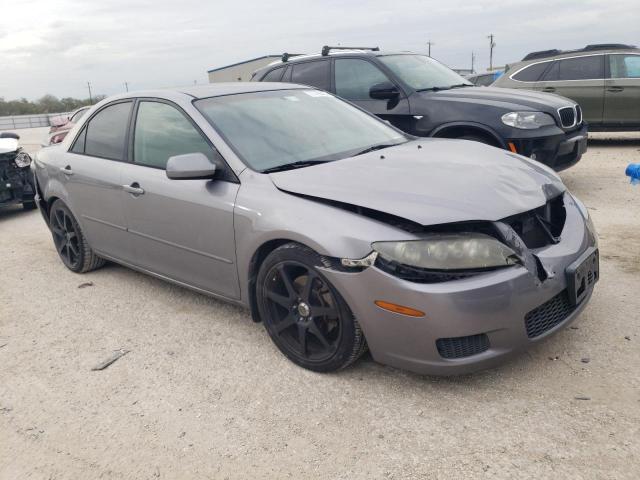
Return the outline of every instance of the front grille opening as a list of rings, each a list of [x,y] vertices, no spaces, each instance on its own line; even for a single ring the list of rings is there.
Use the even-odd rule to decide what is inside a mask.
[[[562,127],[567,128],[573,127],[576,122],[576,113],[573,107],[565,107],[558,110],[559,115],[561,120]]]
[[[484,352],[490,348],[490,344],[488,336],[484,333],[475,335],[458,337],[445,338],[441,338],[436,341],[436,345],[439,353],[444,359],[453,359],[464,358]]]
[[[579,125],[582,121],[582,114],[581,107],[578,105],[577,104],[575,108],[576,110],[576,124],[578,124]]]
[[[552,244],[558,243],[562,231],[566,220],[566,212],[563,195],[561,195],[547,202],[544,206],[504,219],[504,222],[513,228],[528,248],[540,248]]]
[[[546,302],[530,311],[525,316],[525,327],[528,338],[535,338],[543,334],[561,323],[575,310],[576,306],[572,305],[569,299],[567,290],[566,289],[561,292]]]

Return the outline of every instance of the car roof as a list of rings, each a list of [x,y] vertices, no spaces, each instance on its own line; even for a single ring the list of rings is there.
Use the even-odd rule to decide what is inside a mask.
[[[536,60],[559,58],[578,55],[582,54],[587,55],[592,54],[590,55],[609,53],[640,53],[640,49],[633,45],[615,44],[592,44],[580,49],[566,50],[553,49],[533,52],[528,53],[520,62],[526,62]]]
[[[396,52],[387,52],[358,49],[343,49],[341,50],[331,51],[326,54],[319,53],[315,54],[296,54],[295,56],[291,56],[285,61],[281,59],[273,61],[267,65],[255,71],[258,72],[273,68],[274,66],[291,64],[308,60],[344,56],[359,56],[376,57],[394,55],[423,55],[419,53],[406,51]]]

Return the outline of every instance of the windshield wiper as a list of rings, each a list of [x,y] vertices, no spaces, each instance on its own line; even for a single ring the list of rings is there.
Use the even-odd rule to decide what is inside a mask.
[[[356,156],[368,153],[390,147],[395,145],[397,144],[393,143],[391,144],[380,144],[374,145],[363,150],[362,150],[352,156]]]
[[[298,161],[286,164],[271,167],[261,171],[261,173],[273,173],[293,169],[302,168],[310,166],[329,162],[331,160],[306,160],[302,161]]]
[[[418,92],[429,91],[436,91],[447,90],[451,88],[450,86],[433,86],[435,87],[431,87],[419,89],[415,90]]]
[[[468,87],[472,87],[476,85],[468,84],[461,83],[463,84],[458,84],[452,85],[448,88],[457,88]]]

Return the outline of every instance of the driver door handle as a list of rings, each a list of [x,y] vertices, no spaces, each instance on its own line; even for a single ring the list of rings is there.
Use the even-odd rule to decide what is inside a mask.
[[[68,166],[62,167],[61,166],[60,171],[64,174],[68,176],[73,175],[74,172],[73,171],[70,166],[71,165],[66,165]]]
[[[130,185],[122,185],[123,190],[135,196],[143,195],[145,193],[144,189],[140,187],[140,185],[136,182],[135,182]]]
[[[612,87],[608,87],[607,90],[609,92],[620,92],[624,90],[624,88],[619,86],[610,86]]]
[[[546,87],[542,89],[543,92],[547,92],[549,93],[554,92],[556,91],[555,87]]]

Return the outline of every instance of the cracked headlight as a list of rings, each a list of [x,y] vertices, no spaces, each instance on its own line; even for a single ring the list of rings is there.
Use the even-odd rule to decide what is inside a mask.
[[[544,126],[555,125],[555,121],[551,115],[541,112],[511,112],[503,115],[501,119],[504,124],[519,129],[536,129]]]
[[[16,155],[16,156],[14,160],[15,165],[20,168],[24,168],[29,166],[31,163],[31,157],[25,152],[21,152]]]
[[[372,248],[382,259],[404,265],[431,270],[469,270],[493,268],[508,266],[521,263],[518,257],[513,250],[496,239],[486,234],[469,232],[471,233],[447,234],[435,234],[420,240],[392,242],[377,242],[372,244]]]

